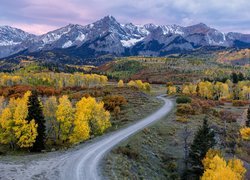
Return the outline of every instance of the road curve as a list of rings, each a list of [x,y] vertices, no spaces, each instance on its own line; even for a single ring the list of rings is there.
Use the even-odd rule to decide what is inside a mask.
[[[148,126],[154,122],[160,119],[170,112],[173,107],[172,101],[166,98],[159,96],[158,98],[163,100],[165,103],[161,108],[154,113],[149,116],[130,126],[124,129],[115,132],[105,137],[100,139],[77,151],[73,154],[64,162],[62,172],[60,179],[67,180],[71,179],[72,180],[97,180],[101,179],[99,172],[99,165],[104,155],[108,152],[115,146],[135,133]]]

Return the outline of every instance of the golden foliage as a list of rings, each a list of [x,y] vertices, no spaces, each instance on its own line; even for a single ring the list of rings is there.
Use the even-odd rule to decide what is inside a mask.
[[[68,139],[71,132],[72,126],[74,119],[74,109],[69,99],[68,100],[68,96],[65,95],[60,98],[59,99],[59,104],[56,113],[56,119],[58,123],[58,126],[55,127],[55,131],[57,136],[57,139],[60,141],[64,141]]]
[[[205,81],[204,83],[203,81],[199,83],[198,86],[198,95],[205,98],[210,99],[214,98],[213,97],[213,86],[211,82]]]
[[[197,89],[197,85],[190,84],[188,85],[184,85],[182,91],[183,94],[188,95],[196,95],[197,94],[196,89]]]
[[[175,86],[171,85],[173,86],[168,86],[167,89],[167,93],[168,95],[172,95],[176,94],[177,90],[176,86]]]
[[[108,80],[106,76],[94,74],[87,74],[79,73],[69,74],[65,73],[41,72],[39,73],[25,73],[21,75],[23,76],[19,76],[12,74],[4,73],[0,73],[0,85],[3,86],[23,85],[27,84],[34,85],[48,85],[56,87],[61,87],[59,88],[70,86],[79,86],[84,87],[82,86],[89,87],[102,86],[106,84]]]
[[[135,87],[142,90],[146,91],[150,91],[151,89],[151,88],[150,84],[146,82],[144,83],[140,80],[134,80],[136,81],[131,80],[127,85],[130,87]]]
[[[34,120],[30,121],[31,122],[26,121],[26,118],[28,114],[28,100],[31,93],[29,90],[22,98],[15,99],[11,98],[8,105],[2,112],[0,122],[1,127],[0,142],[4,144],[8,144],[9,142],[13,147],[13,145],[17,145],[22,148],[25,148],[32,147],[34,142],[35,142],[37,135],[37,125]]]
[[[224,180],[243,180],[246,172],[246,170],[243,165],[243,163],[241,160],[237,159],[232,159],[228,161],[228,163],[221,157],[221,153],[219,151],[213,150],[209,150],[206,155],[206,156],[203,161],[203,165],[205,170],[202,177],[200,178],[203,180],[216,180],[220,179]]]
[[[240,131],[241,136],[243,140],[248,140],[249,142],[250,138],[250,128],[248,127],[243,127],[245,128],[241,128]]]
[[[119,88],[124,87],[124,84],[123,80],[119,80],[118,84],[117,85]]]

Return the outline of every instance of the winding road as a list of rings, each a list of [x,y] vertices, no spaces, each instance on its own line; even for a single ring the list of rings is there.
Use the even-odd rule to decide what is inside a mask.
[[[49,180],[54,179],[63,180],[97,180],[102,179],[100,173],[99,168],[101,161],[106,154],[115,146],[137,132],[143,129],[153,123],[159,120],[169,113],[173,107],[172,101],[162,96],[158,96],[157,98],[161,99],[165,102],[163,106],[158,110],[146,118],[143,119],[132,125],[120,130],[116,131],[95,139],[91,142],[86,143],[78,146],[67,151],[47,153],[46,154],[25,156],[23,159],[19,159],[19,157],[10,157],[10,159],[0,159],[0,179],[7,180],[11,180],[15,179],[20,180],[36,179]]]
[[[158,98],[162,99],[165,103],[160,109],[146,118],[141,120],[135,124],[121,130],[119,130],[111,135],[104,138],[82,149],[71,158],[65,165],[65,170],[63,175],[61,178],[65,180],[96,180],[101,179],[98,169],[100,163],[105,154],[111,150],[115,146],[125,139],[156,121],[159,120],[171,111],[173,106],[173,102],[163,97],[159,96]]]

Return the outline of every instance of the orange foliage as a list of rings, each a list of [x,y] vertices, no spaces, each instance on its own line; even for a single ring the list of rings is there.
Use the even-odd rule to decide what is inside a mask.
[[[123,105],[127,104],[127,101],[125,97],[123,96],[118,95],[115,95],[111,96],[107,96],[103,98],[104,105],[105,109],[110,111],[114,111],[114,110],[117,106],[120,107]]]

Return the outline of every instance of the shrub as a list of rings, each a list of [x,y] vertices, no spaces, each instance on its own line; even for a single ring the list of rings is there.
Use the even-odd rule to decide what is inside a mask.
[[[192,99],[191,105],[194,110],[195,108],[195,114],[207,113],[208,112],[212,109],[211,108],[216,106],[219,105],[219,102],[217,102],[210,100],[193,99]]]
[[[180,96],[182,97],[178,97],[176,100],[176,103],[179,104],[186,103],[184,104],[188,103],[192,103],[190,102],[192,101],[190,97],[184,96]]]
[[[114,109],[114,114],[117,119],[120,113],[120,111],[121,111],[119,106],[116,106]]]
[[[220,118],[220,119],[225,120],[227,122],[231,123],[232,122],[236,122],[239,115],[236,113],[231,112],[231,111],[226,110],[222,110],[219,112]]]
[[[115,95],[111,96],[107,96],[103,98],[104,105],[105,109],[110,111],[114,111],[114,110],[117,106],[120,107],[123,105],[127,104],[127,101],[125,97],[123,96],[118,95]]]
[[[246,106],[248,103],[246,101],[238,100],[233,100],[232,103],[232,105],[238,107],[242,106]]]
[[[126,156],[131,159],[137,160],[139,158],[139,154],[138,151],[130,147],[132,146],[128,145],[124,147],[119,147],[114,151],[118,154],[122,154]]]
[[[184,116],[177,116],[176,119],[176,121],[183,123],[187,123],[188,121],[188,119]]]
[[[195,112],[191,105],[189,104],[179,104],[177,107],[177,109],[176,114],[180,116],[185,115],[194,115],[195,113]]]

